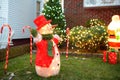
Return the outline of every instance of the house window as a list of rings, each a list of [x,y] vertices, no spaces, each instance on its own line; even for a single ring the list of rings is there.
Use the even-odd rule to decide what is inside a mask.
[[[41,5],[40,1],[37,1],[36,10],[36,15],[39,16],[40,14],[40,3]]]
[[[95,7],[108,6],[120,6],[120,0],[84,0],[84,7]]]

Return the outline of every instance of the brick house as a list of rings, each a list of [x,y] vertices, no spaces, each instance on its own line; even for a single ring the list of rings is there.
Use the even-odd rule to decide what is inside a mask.
[[[107,26],[111,20],[111,17],[116,14],[120,15],[120,2],[119,0],[115,0],[113,1],[118,1],[118,3],[115,3],[119,5],[109,6],[103,6],[89,7],[85,8],[87,7],[84,7],[83,3],[85,2],[83,1],[92,1],[92,2],[96,1],[100,1],[100,0],[64,0],[64,11],[66,18],[67,23],[67,27],[71,27],[70,28],[74,27],[78,25],[85,25],[85,22],[90,19],[95,18],[97,18],[103,20],[106,24]],[[101,1],[105,1],[111,3],[109,2],[114,0],[112,0],[102,0]]]
[[[33,19],[40,14],[41,14],[43,7],[44,3],[49,0],[23,0],[25,1],[19,0],[1,0],[0,5],[0,28],[3,23],[7,23],[10,24],[15,33],[15,35],[13,37],[13,41],[14,45],[18,45],[26,43],[30,42],[29,41],[29,32],[26,30],[25,34],[22,33],[22,27],[28,25],[29,25],[35,28],[35,26],[33,22]],[[115,13],[116,14],[120,15],[120,5],[114,6],[92,7],[84,7],[83,2],[84,4],[84,0],[60,0],[61,2],[62,7],[63,11],[65,14],[66,19],[67,23],[67,27],[71,27],[70,28],[74,27],[78,25],[82,25],[84,26],[86,21],[93,18],[97,18],[102,20],[108,25],[111,20],[111,15],[112,17]],[[87,0],[89,1],[91,0]],[[96,0],[98,1],[100,0]],[[105,0],[101,0],[103,1]]]

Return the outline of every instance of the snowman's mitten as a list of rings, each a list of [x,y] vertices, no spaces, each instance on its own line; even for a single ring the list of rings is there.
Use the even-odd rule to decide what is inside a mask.
[[[61,38],[56,34],[54,35],[53,36],[53,40],[57,45],[61,40]]]
[[[41,35],[38,33],[36,37],[33,37],[33,40],[35,43],[41,41],[42,39],[42,35]]]
[[[36,37],[38,33],[36,29],[31,29],[30,31],[33,37]]]
[[[63,40],[59,37],[60,36],[56,34],[52,36],[57,39],[59,41]]]

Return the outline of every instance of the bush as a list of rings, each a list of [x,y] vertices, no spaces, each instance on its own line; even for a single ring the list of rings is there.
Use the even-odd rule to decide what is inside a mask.
[[[91,19],[86,22],[86,26],[84,27],[88,27],[89,29],[89,27],[100,26],[105,26],[105,25],[104,21],[103,21],[99,19]]]
[[[79,26],[73,27],[70,31],[69,39],[70,41],[70,47],[74,48],[74,47],[79,49],[82,50],[87,50],[88,51],[95,52],[100,49],[101,49],[101,47],[107,48],[105,47],[107,47],[106,43],[107,45],[107,35],[106,26],[104,25],[100,25],[94,24],[93,26],[87,27]],[[91,24],[90,22],[89,24]]]

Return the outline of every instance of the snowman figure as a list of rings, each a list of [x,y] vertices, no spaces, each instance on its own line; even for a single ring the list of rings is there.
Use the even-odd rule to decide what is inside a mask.
[[[36,26],[37,34],[35,38],[34,36],[34,41],[36,44],[37,50],[36,55],[35,66],[36,72],[39,76],[44,77],[48,77],[53,76],[58,74],[60,70],[60,53],[59,53],[57,45],[61,39],[57,34],[55,35],[53,35],[53,33],[54,27],[57,25],[51,25],[51,20],[47,20],[44,15],[41,15],[37,17],[34,21],[34,22]]]

